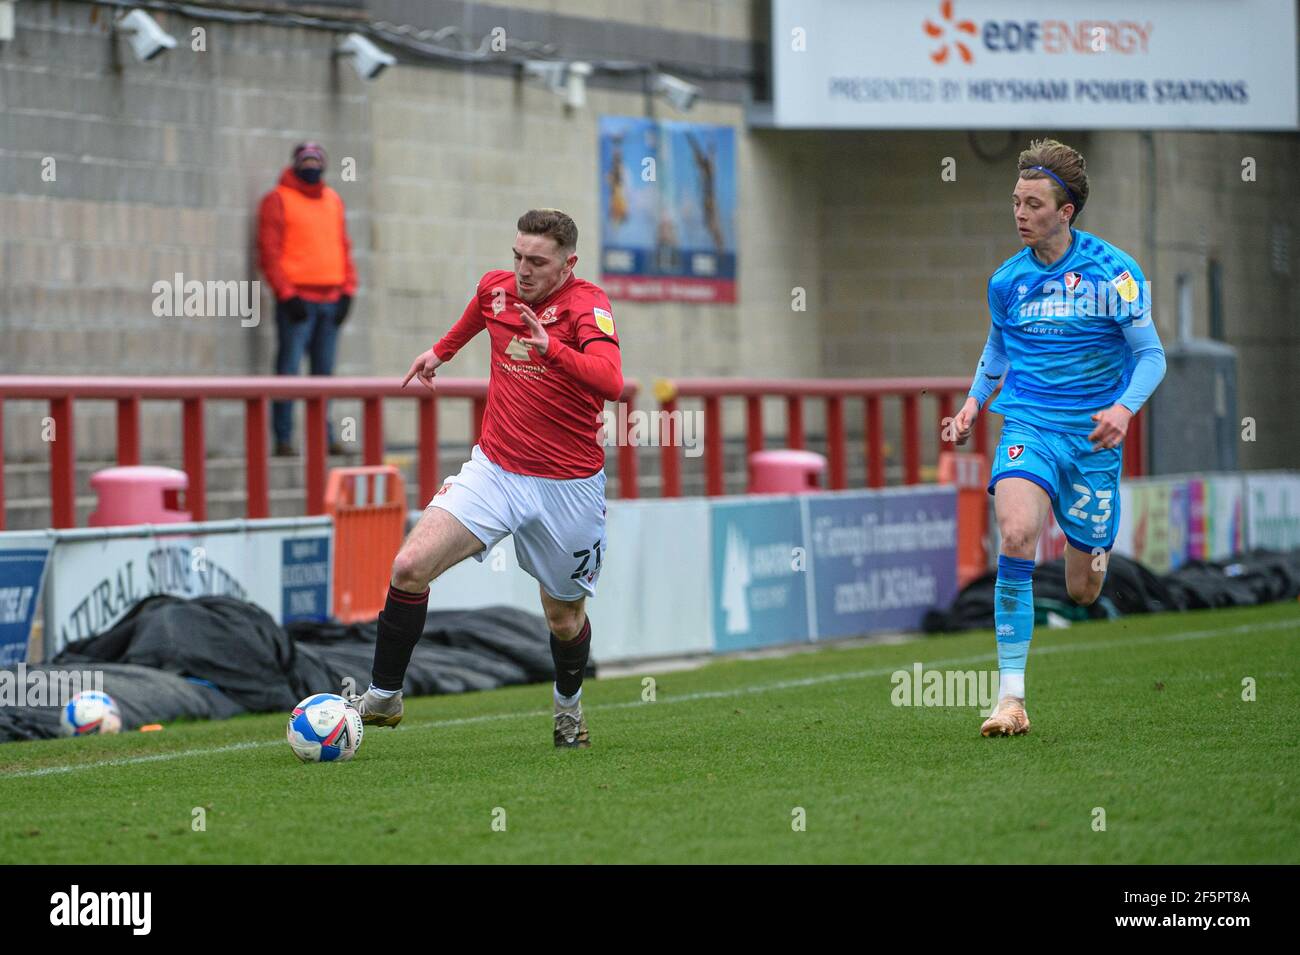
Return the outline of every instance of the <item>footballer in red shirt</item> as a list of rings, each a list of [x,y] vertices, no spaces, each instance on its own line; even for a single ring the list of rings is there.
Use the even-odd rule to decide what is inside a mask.
[[[574,275],[578,232],[573,219],[557,209],[527,211],[517,222],[513,269],[486,272],[460,319],[432,348],[416,357],[402,384],[415,378],[432,390],[436,371],[478,333],[488,331],[492,345],[487,403],[479,441],[460,473],[445,480],[394,560],[386,606],[380,615],[371,687],[352,699],[366,723],[395,727],[402,717],[401,689],[413,649],[423,632],[430,582],[469,556],[481,560],[506,535],[513,535],[517,561],[538,583],[556,669],[554,739],[556,747],[588,747],[589,737],[579,698],[592,635],[584,599],[594,593],[605,553],[605,497],[604,450],[598,434],[605,400],[618,400],[624,390],[619,343],[609,300],[599,287]]]

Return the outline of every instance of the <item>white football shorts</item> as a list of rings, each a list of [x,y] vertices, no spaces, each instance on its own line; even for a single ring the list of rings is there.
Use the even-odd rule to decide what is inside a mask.
[[[512,473],[497,466],[475,445],[469,459],[458,474],[447,478],[427,507],[437,507],[453,515],[486,545],[474,558],[482,563],[490,549],[508,535],[513,535],[518,564],[553,598],[570,602],[594,594],[606,548],[605,474],[603,470],[587,478],[553,479]]]

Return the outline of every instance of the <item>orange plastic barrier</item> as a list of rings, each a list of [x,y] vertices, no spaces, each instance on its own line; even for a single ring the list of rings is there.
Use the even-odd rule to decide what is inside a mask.
[[[335,527],[334,546],[333,613],[339,621],[347,623],[375,619],[386,601],[392,563],[402,543],[405,524],[406,500],[404,482],[397,468],[390,466],[336,467],[329,472],[325,496],[326,512],[333,518]]]
[[[962,587],[988,571],[986,543],[988,531],[988,463],[983,455],[975,453],[942,452],[938,460],[938,482],[942,484],[955,484],[957,489],[957,565],[958,586]]]

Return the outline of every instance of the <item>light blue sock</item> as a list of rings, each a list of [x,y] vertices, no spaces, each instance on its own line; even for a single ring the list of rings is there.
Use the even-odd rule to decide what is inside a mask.
[[[1000,555],[998,559],[998,573],[995,591],[995,619],[1000,678],[999,697],[1008,696],[1024,697],[1024,676],[1034,621],[1034,609],[1032,587],[1033,560]]]

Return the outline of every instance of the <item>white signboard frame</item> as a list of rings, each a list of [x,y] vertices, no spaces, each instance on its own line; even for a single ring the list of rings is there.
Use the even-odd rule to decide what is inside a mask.
[[[284,605],[303,595],[327,617],[331,612],[334,547],[333,518],[321,517],[245,520],[54,531],[55,545],[48,569],[43,603],[45,658],[50,659],[73,641],[105,632],[126,615],[140,600],[159,593],[190,598],[213,595],[227,595],[258,605],[278,623],[284,623]],[[297,540],[312,553],[295,554],[285,543]],[[325,561],[319,559],[319,540],[325,539]],[[302,616],[319,616],[315,610]]]
[[[1295,0],[880,0],[772,0],[773,124],[779,128],[990,129],[1216,129],[1291,130],[1299,128]]]

